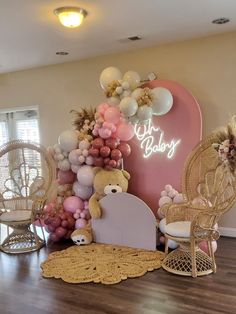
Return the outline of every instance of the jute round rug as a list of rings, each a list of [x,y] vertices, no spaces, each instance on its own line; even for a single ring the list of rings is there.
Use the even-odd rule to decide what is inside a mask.
[[[152,271],[161,267],[161,262],[164,258],[164,253],[157,251],[150,251],[119,246],[100,244],[94,244],[96,243],[86,246],[73,246],[65,250],[51,253],[46,261],[41,264],[42,272],[43,277],[50,278],[60,278],[66,282],[71,283],[84,283],[91,282],[107,284],[116,284],[125,279],[143,276],[148,271]]]

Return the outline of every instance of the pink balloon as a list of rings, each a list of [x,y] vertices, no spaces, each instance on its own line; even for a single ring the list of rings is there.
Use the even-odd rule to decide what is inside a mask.
[[[97,138],[95,139],[94,139],[92,143],[92,147],[96,149],[99,149],[104,146],[104,142],[103,138]],[[94,157],[96,157],[95,155]]]
[[[207,241],[203,241],[199,243],[199,248],[207,254],[209,255],[208,244],[207,246]],[[213,251],[215,253],[217,249],[217,243],[216,241],[212,241]]]
[[[54,242],[58,242],[60,240],[60,236],[59,238],[58,235],[55,233],[51,233],[49,237],[51,241],[52,240]]]
[[[71,196],[67,198],[66,198],[63,203],[64,209],[69,212],[71,213],[75,213],[78,208],[83,208],[83,202],[79,197],[75,196]]]
[[[98,112],[102,114],[104,114],[107,109],[109,108],[109,104],[105,103],[101,103],[99,106],[98,104],[97,111]]]
[[[103,124],[103,127],[107,129],[111,130],[111,132],[115,132],[116,131],[116,127],[114,123],[106,122],[106,120]]]
[[[105,111],[104,116],[105,121],[116,124],[119,122],[120,118],[120,110],[116,107],[112,106],[110,107]]]
[[[105,158],[104,160],[104,164],[107,165],[108,165],[111,159],[109,158]]]
[[[67,228],[68,226],[68,221],[66,220],[62,220],[61,225],[62,227]]]
[[[94,166],[99,167],[103,167],[104,163],[104,161],[102,157],[95,157],[94,160]]]
[[[101,147],[100,151],[100,155],[104,158],[109,156],[111,151],[111,150],[108,146],[104,146],[102,147]]]
[[[113,138],[108,138],[107,140],[106,138],[105,145],[107,146],[111,149],[113,149],[117,148],[119,141],[117,139]]]
[[[58,173],[58,183],[62,185],[65,184],[71,184],[75,181],[76,175],[75,177],[75,173],[70,170],[66,171],[59,170]]]
[[[117,164],[118,163],[114,160],[110,160],[108,165],[113,168],[116,168]]]
[[[89,154],[93,157],[98,157],[99,155],[99,149],[97,148],[90,148],[89,150]]]
[[[122,158],[122,154],[119,149],[113,149],[111,153],[111,159],[115,159],[113,160],[117,161]]]
[[[129,144],[124,142],[123,142],[119,144],[118,147],[118,148],[121,152],[123,157],[128,157],[131,153],[131,148]]]
[[[81,219],[77,219],[75,225],[75,229],[79,229],[84,228],[87,224],[87,220],[80,218]]]
[[[85,219],[86,217],[86,213],[83,211],[80,215],[81,218]]]
[[[58,227],[55,231],[55,234],[60,238],[62,238],[67,233],[67,229],[66,229],[62,227]]]
[[[118,138],[123,141],[129,141],[134,135],[134,126],[131,124],[125,123],[121,123],[117,128],[117,130],[115,134],[117,137]]]
[[[112,133],[111,130],[107,129],[103,127],[99,129],[98,132],[100,137],[104,139],[106,139],[110,137]]]
[[[60,226],[61,225],[61,221],[60,217],[55,217],[51,223],[51,225],[55,227],[56,228]]]

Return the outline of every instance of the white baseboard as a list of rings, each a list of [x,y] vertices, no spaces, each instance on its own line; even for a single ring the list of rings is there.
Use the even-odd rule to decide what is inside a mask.
[[[219,231],[222,236],[232,237],[236,237],[236,228],[235,228],[219,227]]]

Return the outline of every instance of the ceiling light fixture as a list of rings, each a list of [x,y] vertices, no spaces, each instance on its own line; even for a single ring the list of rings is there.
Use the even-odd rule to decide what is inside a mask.
[[[69,28],[74,28],[80,26],[82,23],[88,12],[83,9],[78,7],[61,7],[54,10],[54,14],[58,17],[62,25]]]
[[[223,18],[218,18],[213,20],[212,23],[215,24],[221,25],[224,24],[228,23],[230,20],[231,19],[227,18],[221,17]]]

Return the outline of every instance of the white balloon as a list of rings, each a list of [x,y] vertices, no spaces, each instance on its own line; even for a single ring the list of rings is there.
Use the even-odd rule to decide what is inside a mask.
[[[86,159],[85,163],[90,166],[92,166],[94,161],[92,155],[91,157],[90,155],[86,157]]]
[[[132,91],[133,90],[139,85],[141,80],[140,76],[137,72],[133,71],[128,71],[124,74],[123,79],[123,81],[127,81],[129,83],[129,87]]]
[[[108,100],[106,102],[111,105],[116,105],[114,106],[119,105],[120,101],[120,99],[116,97],[111,97],[106,99]]]
[[[138,88],[136,89],[132,92],[131,96],[136,99],[139,97],[140,97],[140,96],[142,92],[142,88]]]
[[[134,98],[130,97],[126,97],[121,100],[119,107],[121,111],[124,115],[126,117],[130,117],[136,114],[137,110],[138,110],[138,106],[137,102]]]
[[[128,121],[133,124],[138,124],[139,123],[139,119],[136,114],[130,117],[128,117]]]
[[[91,196],[93,192],[93,188],[90,186],[86,186],[79,184],[79,182],[77,181],[75,182],[74,182],[73,186],[73,190],[76,196],[77,196],[84,200],[88,200]]]
[[[72,172],[77,173],[81,166],[79,165],[72,164],[71,167]]]
[[[82,185],[88,186],[92,186],[93,184],[94,177],[93,168],[91,166],[85,165],[78,170],[77,175],[78,182]]]
[[[154,116],[155,115],[163,115],[169,112],[172,107],[173,103],[173,97],[171,93],[168,89],[161,87],[157,87],[153,89],[152,88],[153,102],[152,108]]]
[[[106,67],[102,72],[99,79],[101,87],[105,90],[106,90],[109,84],[113,82],[112,81],[116,80],[120,80],[122,78],[122,74],[118,68],[114,67]]]
[[[144,105],[145,106],[141,106],[138,108],[137,115],[139,119],[139,120],[144,121],[152,118],[152,108],[150,106]]]
[[[68,152],[72,151],[72,150],[77,148],[78,144],[78,132],[75,130],[67,130],[63,132],[59,135],[58,142],[60,146],[60,147],[63,151]]]
[[[86,149],[88,150],[90,147],[91,146],[89,141],[87,140],[82,140],[79,144],[79,149],[83,150],[82,151]]]
[[[173,240],[169,239],[168,242],[168,247],[171,249],[176,249],[178,247],[178,243]]]
[[[64,159],[64,160],[58,162],[58,168],[63,171],[67,171],[70,170],[71,166],[71,165],[68,159]]]

